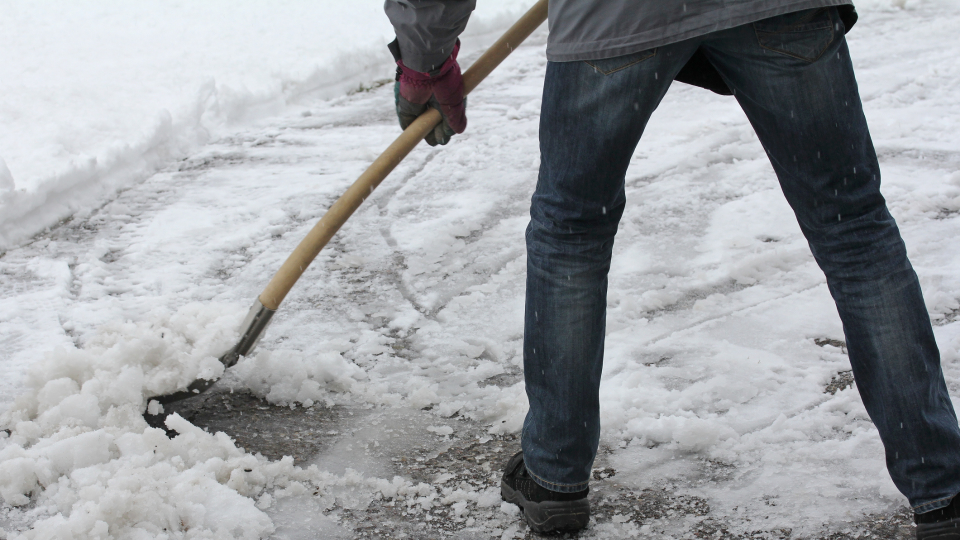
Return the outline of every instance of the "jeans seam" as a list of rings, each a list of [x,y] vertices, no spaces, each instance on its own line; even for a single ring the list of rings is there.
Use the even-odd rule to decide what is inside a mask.
[[[949,501],[956,497],[959,494],[953,494],[955,495],[948,496],[913,507],[913,510],[917,513],[924,513],[917,511],[931,505],[939,503],[943,501]],[[934,511],[940,508],[934,508],[928,511]]]
[[[652,53],[648,55],[638,59],[632,62],[609,71],[605,71],[597,66],[586,60],[583,62],[585,63],[604,75],[610,75],[619,71],[626,69],[646,60],[657,55],[657,49],[654,49]]]
[[[542,478],[531,470],[530,471],[529,464],[525,463],[524,465],[528,473],[539,484],[546,489],[551,489],[547,486],[552,486],[560,488],[574,488],[581,487],[586,488],[589,484],[589,480],[581,483],[571,484],[562,484],[550,482]],[[550,490],[554,492],[558,490]]]
[[[761,39],[760,35],[762,34],[773,35],[785,33],[786,32],[770,32],[759,30],[754,24],[753,28],[757,39],[757,41],[761,48],[780,54],[800,60],[808,63],[812,63],[820,59],[826,52],[834,42],[836,39],[836,30],[832,24],[828,27],[823,28],[831,30],[831,38],[824,48],[824,50],[816,57],[811,59],[797,55],[781,50],[766,46]]]

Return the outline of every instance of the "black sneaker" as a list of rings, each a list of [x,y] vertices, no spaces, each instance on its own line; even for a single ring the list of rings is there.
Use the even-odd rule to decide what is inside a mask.
[[[960,540],[960,496],[955,496],[947,507],[922,514],[915,514],[915,522],[917,526],[917,540]]]
[[[533,531],[540,533],[573,532],[583,529],[589,521],[590,509],[587,497],[590,488],[574,493],[561,493],[548,490],[535,483],[528,473],[524,465],[522,452],[518,452],[507,462],[501,482],[501,494],[504,501],[518,505],[522,510],[524,519]]]

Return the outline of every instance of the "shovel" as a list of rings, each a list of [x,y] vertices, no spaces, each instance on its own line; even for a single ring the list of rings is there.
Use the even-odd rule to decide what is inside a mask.
[[[258,297],[241,326],[241,336],[238,342],[218,359],[227,369],[252,352],[268,326],[273,315],[291,289],[317,255],[353,213],[386,177],[441,120],[441,115],[436,109],[430,108],[406,128],[406,129],[360,176],[354,183],[329,209],[294,250]],[[540,0],[526,13],[463,74],[465,95],[469,93],[536,29],[546,20],[548,11],[547,0]],[[185,389],[168,395],[155,396],[150,399],[163,405],[199,395],[212,386],[218,379],[197,379]],[[166,415],[161,411],[157,414],[145,413],[145,417],[150,425],[161,428]]]

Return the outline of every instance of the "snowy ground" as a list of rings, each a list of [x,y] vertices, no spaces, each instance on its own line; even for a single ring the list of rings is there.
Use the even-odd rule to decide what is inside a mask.
[[[278,0],[209,0],[198,2],[83,0],[39,3],[26,0],[6,0],[0,18],[0,47],[5,53],[0,72],[0,250],[18,245],[44,228],[80,211],[81,215],[129,185],[145,179],[170,162],[190,155],[204,144],[256,119],[276,114],[303,96],[332,97],[392,72],[393,61],[385,46],[393,37],[393,29],[383,13],[383,0]],[[464,36],[470,42],[465,51],[488,45],[498,32],[533,2],[529,1],[488,0],[481,2]]]
[[[0,441],[0,528],[27,537],[309,538],[405,537],[510,538],[528,535],[510,506],[500,506],[496,471],[513,450],[525,408],[520,363],[526,210],[537,172],[537,129],[545,34],[539,32],[470,97],[470,130],[444,149],[418,148],[347,224],[291,292],[255,356],[232,369],[210,399],[180,412],[209,434],[180,419],[171,426],[184,434],[170,442],[140,421],[145,393],[159,393],[191,378],[235,338],[230,333],[283,259],[325,209],[397,134],[389,84],[332,99],[309,93],[284,106],[281,113],[233,130],[89,210],[0,255],[0,394],[12,434]],[[598,516],[581,538],[849,538],[863,531],[903,536],[904,502],[885,472],[879,440],[850,381],[840,325],[823,281],[780,193],[762,150],[735,101],[676,84],[651,122],[627,179],[628,205],[617,240],[610,284],[607,351],[602,397],[604,432],[593,497]],[[960,151],[960,47],[954,37],[960,10],[948,3],[930,2],[864,10],[850,41],[867,113],[884,172],[884,190],[920,274],[952,394],[960,397]]]

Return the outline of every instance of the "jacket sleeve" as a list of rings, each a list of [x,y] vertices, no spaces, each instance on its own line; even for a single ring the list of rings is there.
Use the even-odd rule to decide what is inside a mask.
[[[419,72],[429,72],[439,68],[450,55],[459,36],[466,26],[471,13],[475,9],[476,0],[386,0],[384,9],[395,29],[400,54],[406,66]]]

